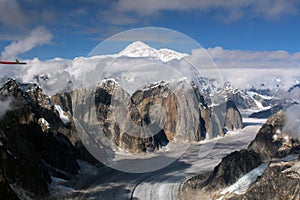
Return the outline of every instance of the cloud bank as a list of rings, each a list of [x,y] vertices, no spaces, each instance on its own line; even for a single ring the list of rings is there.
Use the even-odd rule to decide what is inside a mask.
[[[280,68],[287,67],[285,68],[294,67],[300,67],[300,56],[299,52],[290,54],[286,51],[281,50],[275,51],[258,51],[236,50],[225,50],[221,47],[216,47],[212,48],[208,48],[207,51],[220,68],[251,68]],[[194,50],[196,55],[200,50]]]
[[[286,90],[293,85],[300,82],[300,73],[299,68],[300,66],[299,53],[290,54],[285,51],[266,51],[262,52],[258,51],[227,50],[220,47],[215,47],[206,49],[194,49],[191,55],[180,61],[173,60],[166,65],[166,69],[174,72],[183,74],[188,71],[187,65],[193,64],[200,74],[204,76],[221,78],[224,81],[230,81],[235,88],[245,88],[253,86],[259,86],[263,84],[268,87],[276,87],[278,85]],[[107,75],[120,74],[126,71],[136,75],[141,71],[143,66],[150,67],[144,64],[150,61],[144,58],[134,59],[127,58],[115,60],[115,57],[102,55],[89,58],[79,57],[71,60],[58,58],[42,61],[36,58],[32,60],[26,60],[27,66],[5,67],[0,68],[0,77],[11,77],[26,82],[34,81],[34,77],[41,75],[47,75],[48,79],[40,82],[41,86],[50,93],[58,92],[70,86],[70,81],[72,84],[87,85],[96,84],[103,76],[102,72],[106,69]],[[214,62],[208,59],[207,54],[211,57]],[[163,68],[165,64],[155,66]]]

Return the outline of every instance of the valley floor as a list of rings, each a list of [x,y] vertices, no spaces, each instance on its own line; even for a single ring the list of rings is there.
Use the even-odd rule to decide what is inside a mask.
[[[251,121],[244,129],[229,133],[224,137],[206,141],[191,145],[189,149],[177,160],[170,165],[162,169],[147,173],[127,173],[111,169],[105,173],[100,174],[79,180],[75,187],[74,191],[68,193],[60,196],[61,199],[122,199],[156,199],[177,199],[178,195],[178,189],[182,181],[188,177],[201,173],[204,173],[212,170],[221,160],[225,156],[233,151],[248,147],[248,145],[254,138],[263,121]]]

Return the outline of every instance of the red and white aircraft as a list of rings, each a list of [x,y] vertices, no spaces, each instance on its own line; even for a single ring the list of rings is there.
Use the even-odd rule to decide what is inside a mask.
[[[0,59],[0,64],[20,64],[24,65],[27,63],[25,62],[20,62],[17,58],[16,61],[1,61]]]

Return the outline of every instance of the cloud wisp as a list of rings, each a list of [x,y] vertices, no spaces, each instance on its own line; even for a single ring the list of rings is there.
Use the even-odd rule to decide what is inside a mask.
[[[42,45],[51,43],[53,36],[45,27],[41,26],[39,26],[31,31],[27,36],[17,39],[7,46],[6,46],[1,54],[1,58],[6,59],[14,59],[20,54],[27,52],[40,45]]]
[[[11,99],[8,99],[4,100],[0,100],[0,119],[5,115],[8,110],[12,109],[11,102],[12,104],[12,100]]]

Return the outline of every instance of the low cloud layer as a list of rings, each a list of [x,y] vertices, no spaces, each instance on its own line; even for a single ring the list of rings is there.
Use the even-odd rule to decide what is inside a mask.
[[[275,51],[258,51],[236,50],[226,50],[221,47],[216,47],[212,48],[208,48],[207,51],[212,58],[220,68],[280,68],[287,67],[285,68],[294,67],[300,67],[300,58],[299,53],[290,54],[286,51],[281,50]],[[194,51],[199,51],[198,49]],[[199,52],[194,52],[197,53]]]
[[[283,130],[285,134],[286,133],[292,135],[292,136],[300,138],[300,105],[294,105],[287,109],[286,113],[285,111],[286,118],[287,116],[287,121],[285,126]]]
[[[267,87],[275,87],[279,86],[282,88],[287,89],[293,85],[300,82],[300,70],[299,72],[300,63],[298,53],[290,54],[285,51],[267,51],[261,52],[257,51],[225,50],[220,47],[206,49],[196,49],[192,51],[192,55],[188,56],[185,60],[179,61],[173,61],[167,64],[165,68],[171,72],[182,74],[182,76],[186,76],[185,73],[190,69],[187,67],[191,62],[201,75],[211,77],[223,79],[221,82],[230,81],[235,88],[248,88],[252,86],[259,86],[263,84]],[[41,86],[52,93],[57,92],[65,88],[70,86],[70,81],[73,84],[79,84],[83,85],[96,84],[102,77],[104,69],[108,75],[126,73],[126,71],[136,75],[145,66],[149,61],[142,58],[138,59],[119,59],[113,62],[115,58],[107,56],[98,56],[91,58],[78,57],[72,60],[55,58],[51,60],[41,61],[37,58],[32,60],[26,60],[27,66],[7,67],[0,68],[0,78],[9,76],[25,82],[29,82],[39,75],[47,75],[47,81],[40,82]],[[211,57],[214,62],[211,61],[207,55]],[[164,68],[164,63],[161,67]]]

